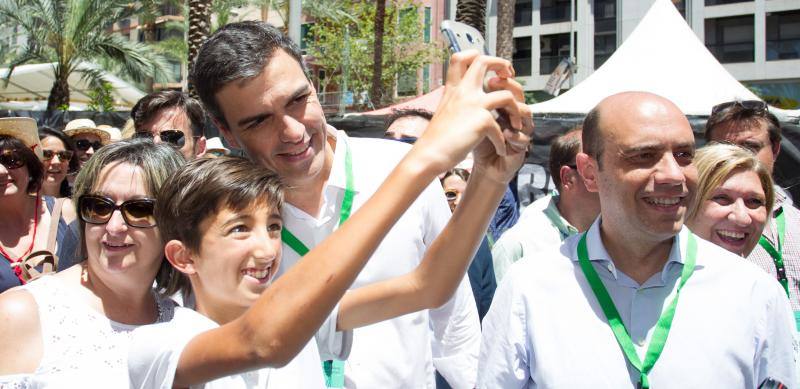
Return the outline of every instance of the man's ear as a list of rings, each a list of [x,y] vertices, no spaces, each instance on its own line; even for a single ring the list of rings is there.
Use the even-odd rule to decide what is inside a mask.
[[[564,165],[559,169],[560,180],[562,187],[567,188],[571,188],[573,184],[573,180],[576,178],[574,174],[572,174],[572,169],[568,166]]]
[[[199,157],[205,154],[206,148],[206,137],[202,136],[196,140],[195,145],[195,157]]]
[[[232,147],[242,149],[235,137],[232,133],[230,129],[218,120],[212,116],[212,121],[219,130],[229,145]]]
[[[771,146],[773,157],[773,161],[777,161],[777,158],[780,151],[780,139],[779,141],[771,145],[772,147]]]
[[[576,165],[586,187],[589,192],[598,192],[598,164],[595,159],[586,154],[581,152],[576,155]]]
[[[181,241],[175,240],[168,241],[165,246],[165,255],[170,264],[180,272],[187,275],[195,274],[196,272],[190,251]]]

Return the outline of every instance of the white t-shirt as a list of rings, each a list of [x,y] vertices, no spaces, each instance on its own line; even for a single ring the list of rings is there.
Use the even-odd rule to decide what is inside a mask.
[[[184,308],[176,308],[173,320],[165,323],[144,326],[134,331],[131,341],[128,368],[132,388],[172,388],[176,370],[181,353],[192,338],[203,332],[218,327],[217,323],[197,312]],[[202,385],[191,386],[193,388],[215,389],[260,388],[325,388],[320,352],[316,342],[312,339],[289,364],[279,369],[266,368],[220,378]],[[352,343],[352,332],[335,332],[336,321],[338,310],[338,306],[318,331],[317,338],[323,340],[319,343],[328,348],[324,352],[324,356],[328,358],[347,359]]]

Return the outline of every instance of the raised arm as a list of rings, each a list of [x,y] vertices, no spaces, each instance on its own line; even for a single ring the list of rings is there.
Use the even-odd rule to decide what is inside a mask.
[[[511,91],[518,102],[519,111],[525,118],[522,131],[504,130],[510,146],[506,156],[498,155],[487,140],[481,143],[475,151],[475,164],[462,200],[448,223],[426,252],[422,261],[415,270],[405,275],[368,285],[348,292],[340,303],[337,325],[337,330],[349,330],[420,310],[439,307],[450,299],[463,277],[511,178],[515,175],[523,160],[533,127],[528,107],[524,103],[521,85],[511,80],[497,80],[493,86]]]
[[[504,155],[507,142],[489,110],[507,109],[516,128],[521,128],[523,121],[512,93],[503,91],[484,93],[481,87],[486,70],[493,70],[501,77],[513,77],[513,71],[508,61],[478,55],[477,52],[465,52],[453,56],[443,100],[428,130],[369,200],[334,233],[305,256],[263,293],[259,299],[242,317],[221,327],[201,334],[191,340],[181,355],[173,384],[182,387],[209,381],[216,378],[264,366],[282,366],[289,362],[312,337],[354,280],[384,236],[426,186],[438,174],[452,167],[486,137]]]

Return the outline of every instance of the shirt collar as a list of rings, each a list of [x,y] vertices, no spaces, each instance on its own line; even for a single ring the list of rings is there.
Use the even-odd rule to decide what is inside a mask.
[[[780,209],[785,203],[792,204],[790,199],[783,188],[778,185],[774,185],[774,194],[775,198],[774,202],[773,211],[774,212]]]
[[[613,262],[602,241],[600,231],[600,227],[602,223],[601,216],[598,217],[587,232],[587,247],[590,261],[603,262],[616,279],[617,272]],[[673,263],[678,264],[682,266],[685,260],[686,250],[685,243],[688,238],[688,234],[692,232],[684,225],[675,237],[666,262],[661,272],[662,281],[666,282],[667,269]],[[578,261],[577,253],[573,253],[572,261]]]
[[[557,195],[552,195],[547,207],[543,211],[553,225],[557,228],[561,235],[562,239],[579,232],[576,228],[569,223],[560,213],[557,207],[560,197]]]
[[[336,132],[336,143],[334,151],[334,158],[327,184],[327,186],[333,186],[342,189],[346,189],[345,155],[346,153],[346,144],[350,142],[349,138],[344,131],[338,130]],[[355,171],[355,162],[353,168]],[[352,147],[351,149],[351,155],[352,153]]]

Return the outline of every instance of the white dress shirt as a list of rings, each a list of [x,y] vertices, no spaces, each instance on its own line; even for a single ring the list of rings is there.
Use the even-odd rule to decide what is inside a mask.
[[[466,275],[451,300],[440,308],[413,313],[355,330],[352,351],[345,365],[345,385],[349,388],[431,388],[435,387],[434,366],[454,388],[472,388],[475,384],[478,352],[480,347],[480,326],[474,299]],[[357,211],[374,192],[408,151],[409,146],[402,143],[377,139],[349,138],[344,132],[338,131],[333,164],[329,179],[324,189],[324,203],[319,216],[310,215],[289,204],[285,205],[282,213],[285,227],[311,249],[321,242],[337,228],[345,187],[345,141],[350,146],[353,170],[355,195],[353,203],[353,213]],[[426,250],[449,220],[450,211],[438,180],[430,184],[386,236],[352,286],[354,288],[408,273],[420,263]],[[281,273],[298,261],[299,255],[284,243]]]
[[[528,256],[515,264],[498,289],[492,307],[483,322],[483,339],[480,357],[479,388],[632,388],[639,382],[639,373],[626,359],[579,265],[576,250],[581,235],[574,235],[566,240],[559,250]],[[696,269],[683,288],[664,350],[647,377],[653,388],[755,388],[769,377],[792,387],[797,387],[797,346],[791,309],[780,285],[758,268],[712,243],[697,238]],[[587,242],[590,259],[613,301],[642,361],[658,319],[674,295],[683,266],[688,229],[684,227],[676,238],[664,269],[641,285],[616,269],[600,238],[598,219],[588,231]]]

